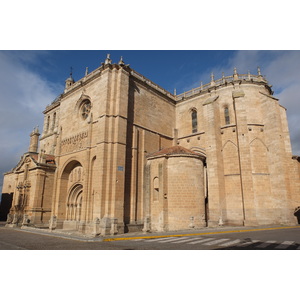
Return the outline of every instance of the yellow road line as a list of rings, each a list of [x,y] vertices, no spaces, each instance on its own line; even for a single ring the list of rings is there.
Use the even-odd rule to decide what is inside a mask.
[[[178,234],[170,235],[150,236],[139,236],[133,237],[115,238],[111,238],[103,239],[104,242],[115,241],[125,240],[144,239],[152,239],[168,237],[174,237],[193,236],[206,235],[215,234],[234,233],[244,232],[259,231],[272,230],[285,229],[300,228],[299,226],[289,226],[288,227],[284,227],[266,228],[250,229],[234,230],[226,231],[208,232],[198,233]]]

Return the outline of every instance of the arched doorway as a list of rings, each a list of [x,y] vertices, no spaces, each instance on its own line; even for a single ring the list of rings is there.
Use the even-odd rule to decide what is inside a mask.
[[[57,214],[63,225],[63,229],[72,230],[77,230],[79,222],[82,221],[82,213],[84,189],[83,187],[84,173],[84,169],[80,162],[76,160],[70,160],[64,167],[60,177],[59,198]]]
[[[69,221],[80,221],[82,204],[82,196],[83,188],[82,184],[77,184],[70,190],[67,202],[66,213],[66,220]]]

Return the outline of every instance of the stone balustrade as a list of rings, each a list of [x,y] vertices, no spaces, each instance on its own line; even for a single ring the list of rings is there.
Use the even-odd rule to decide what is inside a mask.
[[[183,99],[208,90],[212,87],[217,87],[225,84],[232,83],[235,81],[239,81],[239,80],[243,81],[256,82],[263,82],[267,84],[267,80],[261,75],[260,74],[256,75],[253,75],[249,73],[247,74],[234,74],[230,76],[221,76],[223,77],[217,80],[214,80],[212,74],[212,78],[211,82],[204,85],[201,83],[200,87],[198,87],[180,94],[175,96],[177,101],[181,100]]]

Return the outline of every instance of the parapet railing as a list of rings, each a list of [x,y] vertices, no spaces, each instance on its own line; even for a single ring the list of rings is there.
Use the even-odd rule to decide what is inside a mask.
[[[140,80],[163,94],[176,101],[178,101],[183,99],[208,90],[213,87],[219,86],[225,84],[227,84],[239,80],[253,82],[262,82],[267,83],[267,80],[261,75],[259,69],[258,75],[253,75],[249,73],[247,74],[237,74],[236,71],[233,75],[229,76],[221,76],[223,77],[215,81],[213,75],[211,77],[211,82],[204,85],[203,86],[201,82],[201,86],[185,92],[178,95],[174,95],[153,82],[139,73],[132,69],[131,68],[130,74],[134,77]],[[84,77],[76,82],[72,85],[72,89],[73,89],[80,85],[84,82],[88,80],[97,74],[101,72],[102,67],[100,67],[88,74]],[[49,109],[53,106],[58,103],[63,94],[61,94],[49,105],[47,106],[45,111]]]
[[[150,86],[161,92],[162,94],[166,95],[174,100],[176,100],[175,96],[168,91],[162,88],[161,87],[150,80],[137,72],[135,70],[131,70],[131,75],[140,80],[144,82]]]
[[[134,77],[138,79],[159,91],[163,94],[166,95],[174,100],[175,100],[175,96],[168,91],[164,89],[147,78],[135,71],[136,70],[131,69],[130,74]],[[77,81],[72,85],[72,89],[80,85],[92,77],[96,74],[100,72],[102,67],[99,67],[99,68],[90,73],[83,78]]]
[[[240,80],[252,82],[263,82],[267,83],[267,81],[262,75],[242,74],[233,74],[235,75],[228,76],[224,76],[221,78],[217,80],[211,80],[211,82],[204,85],[201,84],[201,86],[185,92],[175,96],[177,101],[200,93],[209,89],[213,87],[218,86]]]

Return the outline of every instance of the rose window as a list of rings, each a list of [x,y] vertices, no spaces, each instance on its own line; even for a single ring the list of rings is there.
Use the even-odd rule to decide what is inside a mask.
[[[85,100],[87,101],[84,101],[81,107],[81,113],[82,117],[84,120],[87,119],[88,115],[89,116],[91,109],[91,104],[89,100]]]

